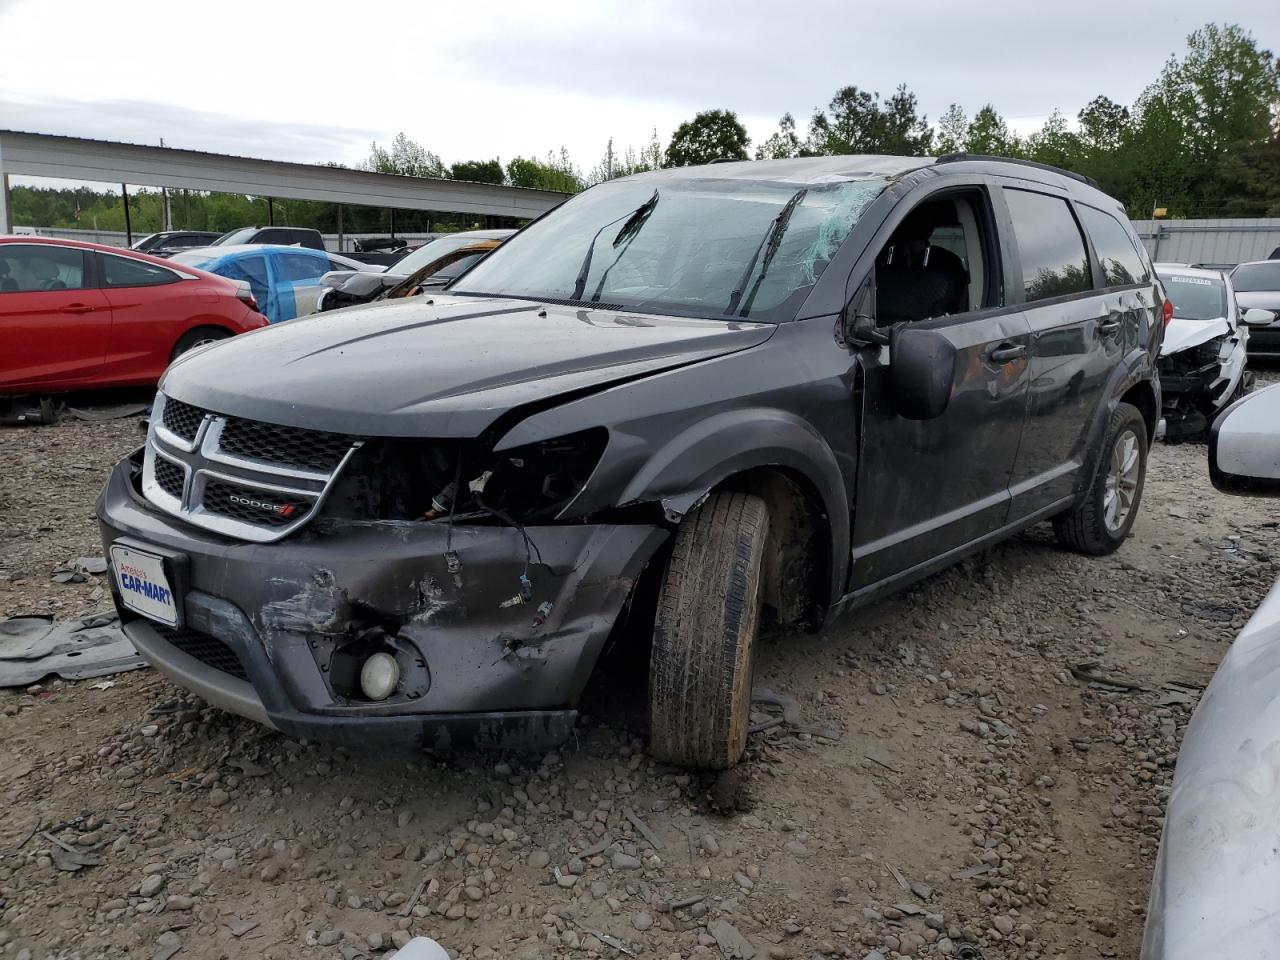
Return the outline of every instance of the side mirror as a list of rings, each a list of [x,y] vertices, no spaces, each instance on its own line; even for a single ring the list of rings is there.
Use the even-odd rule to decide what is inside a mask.
[[[1230,406],[1218,416],[1210,428],[1208,453],[1211,481],[1215,488],[1229,493],[1280,496],[1280,416],[1280,385],[1273,385],[1247,395]]]
[[[1277,319],[1276,315],[1272,311],[1260,308],[1249,308],[1244,311],[1241,319],[1248,326],[1265,326],[1269,325]]]
[[[956,363],[956,350],[954,344],[940,332],[901,325],[893,329],[890,341],[890,382],[896,410],[904,418],[914,420],[933,419],[943,414],[948,406],[954,383]]]
[[[860,347],[886,344],[890,342],[890,334],[878,326],[874,311],[875,294],[873,286],[869,282],[845,308],[840,320],[840,337],[847,346]]]

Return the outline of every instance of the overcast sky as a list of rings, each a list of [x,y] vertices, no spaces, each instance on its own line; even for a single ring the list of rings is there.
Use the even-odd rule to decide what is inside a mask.
[[[386,143],[401,129],[446,161],[537,155],[565,146],[584,173],[597,163],[610,136],[618,150],[645,143],[654,127],[664,142],[677,124],[702,109],[727,108],[738,112],[756,143],[767,137],[785,110],[803,121],[842,84],[886,92],[905,81],[932,122],[954,101],[971,113],[988,100],[1020,131],[1034,129],[1056,107],[1071,115],[1099,92],[1130,103],[1191,31],[1209,19],[1242,23],[1268,49],[1280,49],[1280,0],[1164,0],[1158,2],[991,0],[986,3],[819,0],[646,0],[536,3],[501,0],[474,3],[238,0],[199,4],[152,0],[0,0],[0,128],[167,145],[281,160],[355,162],[367,157],[371,139]]]

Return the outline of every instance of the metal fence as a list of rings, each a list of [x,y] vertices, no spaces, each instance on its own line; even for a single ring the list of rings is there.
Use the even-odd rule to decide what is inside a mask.
[[[1242,262],[1266,259],[1280,247],[1280,218],[1251,219],[1145,220],[1132,223],[1154,261],[1199,264],[1218,267],[1230,267]]]

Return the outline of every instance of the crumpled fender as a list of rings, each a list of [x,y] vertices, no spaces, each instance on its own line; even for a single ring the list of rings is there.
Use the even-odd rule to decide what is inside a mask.
[[[1168,356],[1205,343],[1233,332],[1233,327],[1224,317],[1208,321],[1199,321],[1183,319],[1174,317],[1165,329],[1163,342],[1159,356]]]
[[[774,408],[750,406],[720,412],[687,425],[635,463],[625,451],[608,454],[582,496],[565,511],[577,515],[600,509],[644,503],[660,504],[669,522],[677,522],[727,478],[754,468],[777,467],[803,479],[819,500],[827,517],[831,535],[831,599],[843,596],[849,558],[849,509],[844,477],[833,451],[811,423],[793,414]],[[548,420],[565,425],[563,410],[533,416],[496,445],[497,450],[507,449],[538,435],[554,435]],[[629,438],[617,435],[611,440],[626,448]]]

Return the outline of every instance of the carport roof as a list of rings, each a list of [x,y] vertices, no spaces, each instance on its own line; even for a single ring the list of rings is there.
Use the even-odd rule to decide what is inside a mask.
[[[232,193],[382,207],[526,218],[536,217],[565,199],[563,193],[491,184],[401,176],[322,165],[275,161],[189,150],[0,129],[0,175],[20,175]],[[9,230],[4,199],[0,194],[0,234]]]

